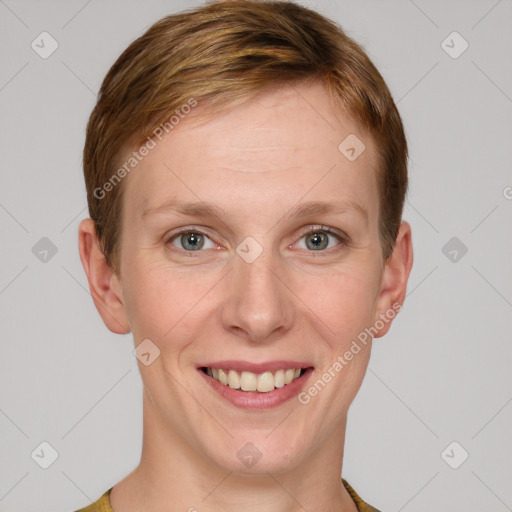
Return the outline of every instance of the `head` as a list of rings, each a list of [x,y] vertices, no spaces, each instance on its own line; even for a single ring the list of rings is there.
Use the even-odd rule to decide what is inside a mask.
[[[237,471],[251,471],[236,454],[249,441],[263,454],[256,470],[285,471],[326,448],[345,423],[347,411],[364,378],[373,338],[385,335],[404,299],[412,258],[410,226],[401,219],[407,184],[407,146],[401,119],[384,80],[361,47],[338,26],[317,13],[293,3],[248,0],[217,3],[161,19],[125,50],[106,76],[88,125],[83,159],[90,217],[80,225],[80,252],[95,303],[108,329],[118,333],[132,332],[136,346],[149,339],[155,359],[148,366],[138,361],[145,390],[145,427],[165,430],[171,439],[187,447],[189,455]],[[275,407],[254,410],[237,407],[214,392],[202,368],[221,361],[242,361],[264,364],[292,360],[308,368],[302,393]]]

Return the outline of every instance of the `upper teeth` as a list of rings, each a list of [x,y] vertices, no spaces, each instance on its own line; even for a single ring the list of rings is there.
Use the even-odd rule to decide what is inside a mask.
[[[280,369],[273,373],[269,371],[258,374],[246,371],[238,372],[234,370],[207,368],[207,374],[222,384],[234,389],[240,389],[244,391],[251,391],[268,392],[281,387],[292,382],[292,381],[300,376],[301,368],[293,369]]]

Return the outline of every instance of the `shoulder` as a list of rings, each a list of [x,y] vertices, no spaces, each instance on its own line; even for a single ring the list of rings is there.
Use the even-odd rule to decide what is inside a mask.
[[[350,485],[346,480],[342,478],[343,484],[356,504],[358,512],[380,512],[379,510],[362,500],[362,499]]]
[[[110,488],[96,501],[86,507],[74,512],[113,512],[110,503],[110,493],[113,488]],[[356,504],[358,512],[380,512],[380,511],[362,500],[362,499],[344,478],[342,480],[343,484]]]
[[[76,512],[113,512],[110,503],[110,493],[113,488],[109,488],[98,500],[82,509],[75,511]]]

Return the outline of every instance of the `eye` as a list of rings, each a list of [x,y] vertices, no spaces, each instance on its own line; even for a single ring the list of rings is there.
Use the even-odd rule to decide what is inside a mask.
[[[325,226],[316,226],[308,229],[302,236],[298,243],[300,249],[317,252],[324,252],[328,249],[340,249],[347,243],[347,239],[342,235],[335,232],[330,228]],[[197,229],[188,228],[170,236],[166,241],[166,245],[171,244],[178,249],[187,252],[196,252],[202,249],[214,249],[218,247],[206,234]],[[301,242],[305,239],[305,243]],[[334,243],[337,239],[338,243]]]
[[[314,251],[325,251],[326,249],[339,248],[344,245],[345,240],[343,236],[334,232],[331,228],[323,226],[311,228],[303,235],[299,242],[299,248]],[[329,243],[333,240],[336,240],[340,243],[332,245]],[[305,240],[305,244],[300,247],[300,241]]]
[[[215,248],[216,246],[207,235],[197,230],[188,229],[175,234],[168,238],[166,244],[170,243],[179,249],[187,251],[187,252],[198,251],[204,248],[207,249]],[[209,242],[210,246],[207,246]]]

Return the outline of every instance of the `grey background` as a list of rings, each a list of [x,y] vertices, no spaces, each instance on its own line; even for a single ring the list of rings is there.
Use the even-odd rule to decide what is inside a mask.
[[[367,376],[350,412],[343,475],[363,498],[383,511],[512,511],[512,352],[511,337],[512,299],[511,242],[512,184],[512,4],[511,0],[433,1],[354,1],[319,0],[304,3],[335,19],[365,47],[387,81],[403,116],[410,146],[410,190],[403,218],[412,224],[415,258],[405,306],[386,337],[376,340]],[[192,1],[42,1],[0,0],[0,166],[3,178],[0,193],[1,246],[0,303],[2,334],[0,357],[0,511],[71,511],[88,504],[137,466],[140,455],[142,427],[141,387],[131,336],[112,335],[104,326],[91,299],[77,250],[77,226],[87,214],[81,163],[85,126],[103,76],[126,46],[162,16],[200,4]],[[60,46],[48,59],[42,59],[30,46],[42,31],[48,31]],[[454,440],[470,454],[458,470],[449,467],[441,453]],[[45,440],[58,452],[58,459],[47,469],[42,469],[30,455]],[[467,50],[454,60],[440,44],[455,30],[470,44]],[[441,250],[455,236],[469,252],[452,262]],[[45,236],[58,250],[40,262],[36,245]],[[456,463],[459,451],[447,452]]]

